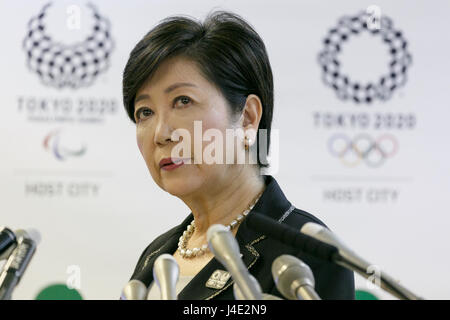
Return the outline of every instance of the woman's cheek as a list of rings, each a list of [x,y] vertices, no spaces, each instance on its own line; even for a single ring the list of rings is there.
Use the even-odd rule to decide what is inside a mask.
[[[139,136],[141,135],[137,135],[137,144],[140,151],[141,155],[143,155],[143,151],[142,147],[143,145],[142,141],[142,137]]]

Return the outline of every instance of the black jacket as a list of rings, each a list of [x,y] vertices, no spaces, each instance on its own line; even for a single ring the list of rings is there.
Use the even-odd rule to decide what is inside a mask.
[[[271,266],[274,259],[283,254],[288,254],[296,256],[308,264],[314,274],[316,291],[322,299],[355,299],[354,277],[353,272],[331,263],[316,258],[289,246],[283,244],[249,228],[245,218],[240,225],[236,235],[243,261],[252,275],[258,280],[264,293],[268,293],[282,298],[274,283],[271,272]],[[312,215],[293,206],[286,198],[275,179],[268,174],[265,178],[266,188],[257,203],[249,214],[255,211],[273,219],[287,224],[299,230],[306,222],[313,222],[325,225],[321,221]],[[151,271],[155,260],[160,254],[167,253],[172,254],[176,251],[179,238],[193,219],[192,212],[181,224],[158,237],[146,248],[140,257],[131,279],[141,280],[148,287],[153,280]],[[230,300],[234,299],[233,290],[233,281],[231,277],[222,289],[214,289],[207,287],[206,283],[216,269],[226,270],[224,266],[213,258],[189,283],[178,295],[178,299],[225,299]]]

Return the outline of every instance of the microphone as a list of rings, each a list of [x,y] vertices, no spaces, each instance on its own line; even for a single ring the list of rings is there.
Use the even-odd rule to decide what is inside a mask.
[[[374,266],[363,259],[347,247],[328,229],[316,223],[308,222],[302,226],[300,232],[323,242],[338,248],[338,253],[335,259],[335,263],[358,273],[367,279],[372,275],[368,274],[369,267]],[[381,288],[385,290],[400,299],[413,300],[420,300],[422,299],[401,285],[395,280],[383,272],[380,272],[380,277],[379,277]]]
[[[35,252],[37,245],[40,241],[40,236],[38,230],[29,230],[28,232],[23,230],[16,231],[16,236],[18,240],[18,244],[11,254],[3,268],[3,270],[0,276],[0,300],[7,300],[11,299],[12,292],[18,284],[26,269]]]
[[[234,283],[233,288],[233,293],[236,300],[245,300],[245,299],[237,284],[238,283]],[[265,300],[284,300],[279,297],[272,295],[264,293],[262,293],[262,299]],[[256,279],[257,278],[253,277],[251,274],[249,275],[252,281],[255,282],[255,285],[259,286],[259,284]]]
[[[121,300],[146,300],[147,294],[147,288],[144,283],[138,280],[134,279],[130,281],[129,281],[122,291]]]
[[[233,279],[239,288],[245,300],[262,300],[262,296],[261,289],[257,281],[252,280],[248,271],[241,259],[240,254],[239,245],[231,232],[224,226],[219,224],[215,224],[208,229],[207,234],[208,246],[219,262],[223,264],[230,273]]]
[[[179,267],[176,261],[172,255],[168,254],[161,254],[155,261],[153,267],[153,276],[156,282],[160,289],[161,295],[161,300],[177,300],[176,285],[179,275]]]
[[[373,264],[369,264],[362,259],[358,257],[349,250],[345,251],[340,241],[327,229],[319,225],[320,229],[325,231],[320,236],[315,232],[308,232],[306,227],[301,229],[301,234],[295,229],[285,224],[280,223],[254,212],[247,216],[246,220],[249,227],[281,242],[299,249],[314,256],[339,265],[356,272],[366,278],[371,276],[365,272],[369,266],[373,266]],[[386,274],[382,274],[380,278],[381,288],[389,292],[400,299],[406,299],[415,300],[422,299],[405,288]],[[325,238],[325,234],[330,235]]]
[[[313,274],[309,266],[299,259],[290,255],[281,255],[272,262],[272,274],[277,288],[283,295],[285,297],[291,300],[321,300],[321,299],[314,289],[315,283]]]
[[[247,225],[251,228],[264,234],[285,244],[299,249],[318,258],[331,262],[335,261],[335,257],[338,253],[338,250],[335,246],[325,243],[307,235],[302,234],[296,229],[288,225],[266,217],[260,213],[253,212],[246,217]]]
[[[6,227],[3,227],[0,232],[0,260],[7,258],[16,245],[16,240],[17,242],[16,236],[13,231]]]

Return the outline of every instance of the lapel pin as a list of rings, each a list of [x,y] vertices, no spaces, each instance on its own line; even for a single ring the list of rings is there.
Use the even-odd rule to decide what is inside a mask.
[[[206,283],[206,287],[214,289],[222,289],[225,285],[231,276],[229,272],[223,270],[217,269],[219,270],[214,271]]]

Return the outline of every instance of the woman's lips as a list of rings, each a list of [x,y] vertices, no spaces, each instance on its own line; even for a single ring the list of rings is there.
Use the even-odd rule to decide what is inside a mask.
[[[162,167],[160,168],[163,170],[170,171],[175,169],[183,165],[185,163],[181,162],[180,164],[173,164],[165,165]]]
[[[175,169],[183,165],[184,165],[183,159],[175,159],[174,158],[173,163],[165,165],[164,165],[160,168],[163,170],[170,171]]]

